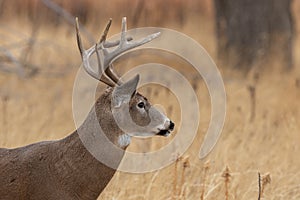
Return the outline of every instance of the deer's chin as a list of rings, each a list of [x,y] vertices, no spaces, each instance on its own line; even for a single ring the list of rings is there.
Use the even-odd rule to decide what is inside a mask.
[[[160,130],[157,134],[157,135],[166,137],[170,135],[171,131],[172,130],[168,130],[166,129],[164,130]]]
[[[133,133],[129,133],[127,134],[133,137],[137,137],[144,138],[151,137],[155,135],[155,133],[140,132],[131,132]]]

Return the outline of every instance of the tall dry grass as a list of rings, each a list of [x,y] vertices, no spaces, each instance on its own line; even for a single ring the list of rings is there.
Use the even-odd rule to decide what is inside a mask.
[[[178,158],[174,151],[174,164],[155,172],[143,174],[117,173],[99,199],[131,199],[135,200],[150,199],[160,200],[173,199],[237,199],[242,200],[257,199],[259,192],[257,173],[263,174],[261,182],[261,190],[263,199],[300,199],[300,161],[298,153],[300,149],[300,136],[299,131],[300,107],[299,103],[300,91],[299,55],[300,51],[299,40],[295,44],[295,70],[283,73],[279,70],[267,70],[268,66],[256,81],[250,73],[248,77],[241,77],[236,71],[228,70],[219,66],[223,74],[227,95],[227,113],[226,122],[220,140],[211,154],[204,160],[198,160],[199,149],[210,119],[210,101],[206,86],[200,78],[193,75],[193,71],[187,67],[183,73],[191,82],[199,98],[201,121],[196,139],[182,158]],[[37,41],[32,51],[31,62],[38,67],[38,73],[34,76],[26,78],[21,78],[12,73],[0,73],[0,146],[10,148],[24,145],[38,141],[56,139],[64,137],[75,128],[72,117],[72,94],[73,82],[80,63],[79,54],[76,45],[73,29],[65,25],[62,19],[55,27],[53,21],[56,15],[41,6],[39,1],[32,1],[26,0],[21,6],[18,1],[1,2],[2,10],[4,4],[6,9],[1,14],[0,45],[8,45],[16,43],[21,35],[30,35],[32,28],[32,20],[26,16],[38,7],[38,12],[33,15],[42,14],[43,22],[36,37]],[[88,27],[97,26],[90,29],[95,35],[99,32],[97,19],[105,20],[110,17],[117,18],[116,22],[112,32],[117,32],[119,28],[119,17],[128,14],[129,25],[133,27],[131,7],[125,5],[137,6],[137,1],[133,3],[128,1],[86,1],[79,6],[87,6],[84,10],[89,10],[85,20]],[[203,18],[194,9],[186,8],[184,24],[172,21],[173,25],[168,24],[167,16],[164,26],[174,28],[194,38],[206,48],[211,55],[215,58],[215,40],[213,32],[214,21],[210,18]],[[163,104],[170,118],[180,122],[180,110],[176,97],[166,90],[155,85],[150,88],[144,87],[140,89],[151,101]],[[156,149],[169,142],[174,136],[166,139],[155,138],[145,141],[134,140],[129,150],[137,152]],[[157,10],[148,5],[150,11],[140,14],[145,16],[137,23],[144,26],[157,23],[155,17],[149,23],[145,13],[164,13],[164,10]],[[177,14],[181,1],[168,1],[165,5],[167,10]],[[59,2],[68,10],[76,9],[70,0]],[[12,53],[21,54],[23,46],[13,49]],[[269,182],[267,173],[271,176],[273,182]],[[160,5],[159,1],[148,1]],[[225,166],[230,166],[230,170],[224,170]],[[119,70],[123,73],[128,68]],[[255,88],[255,96],[253,97],[253,88]],[[300,8],[295,5],[294,11]],[[124,8],[124,12],[120,12],[120,8]]]

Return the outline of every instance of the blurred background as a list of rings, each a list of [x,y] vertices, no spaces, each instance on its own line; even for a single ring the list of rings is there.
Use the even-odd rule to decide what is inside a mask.
[[[108,19],[114,19],[110,35],[119,33],[122,16],[127,16],[128,29],[148,26],[170,28],[186,34],[202,45],[217,64],[224,80],[227,96],[227,113],[225,125],[220,140],[211,154],[203,160],[198,159],[199,148],[210,121],[210,97],[204,82],[187,63],[177,58],[157,58],[157,55],[152,55],[156,62],[162,62],[179,70],[190,82],[197,94],[199,101],[201,118],[197,136],[194,142],[184,155],[179,157],[174,150],[174,164],[158,171],[145,174],[131,174],[118,172],[99,199],[257,199],[260,194],[260,199],[300,199],[300,161],[298,153],[300,149],[300,104],[298,100],[300,96],[300,50],[299,37],[300,2],[289,0],[162,0],[113,0],[109,1],[99,0],[0,0],[0,146],[10,148],[16,147],[43,140],[60,139],[75,130],[72,114],[72,93],[75,76],[81,64],[81,60],[76,41],[74,23],[75,16],[79,17],[86,49],[97,41]],[[175,95],[166,88],[156,85],[141,87],[141,91],[153,103],[161,103],[172,120],[180,125],[180,106]],[[173,139],[174,135],[166,139],[156,138],[144,140],[135,139],[128,150],[138,152],[146,152],[161,148]],[[134,61],[116,62],[117,74],[123,74],[145,57],[137,56]],[[104,84],[99,84],[99,93],[105,88]]]

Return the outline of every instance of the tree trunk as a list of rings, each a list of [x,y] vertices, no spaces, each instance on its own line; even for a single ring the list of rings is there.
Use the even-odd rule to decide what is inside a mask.
[[[214,0],[216,19],[216,32],[218,43],[218,55],[220,60],[226,65],[248,71],[255,65],[264,64],[269,63],[279,65],[286,69],[291,69],[293,64],[292,57],[293,23],[291,12],[291,0]]]

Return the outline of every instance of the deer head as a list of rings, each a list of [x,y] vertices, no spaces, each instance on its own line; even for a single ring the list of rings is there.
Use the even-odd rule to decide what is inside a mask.
[[[106,41],[107,36],[112,20],[110,19],[98,43],[97,43],[86,51],[83,47],[79,30],[78,20],[76,18],[76,27],[78,48],[81,54],[84,69],[90,76],[104,83],[109,86],[105,92],[97,99],[95,106],[96,113],[100,124],[105,133],[112,142],[121,147],[125,148],[129,145],[131,136],[152,136],[157,135],[168,136],[174,128],[174,123],[167,117],[148,102],[147,98],[137,92],[137,88],[140,77],[138,74],[130,80],[123,83],[113,70],[113,61],[124,52],[149,42],[158,37],[160,33],[154,33],[138,41],[132,41],[133,39],[126,36],[126,20],[125,16],[122,20],[122,28],[120,40],[113,42]],[[97,72],[94,71],[89,58],[95,53],[97,57]]]

